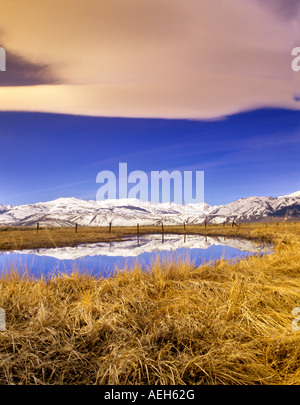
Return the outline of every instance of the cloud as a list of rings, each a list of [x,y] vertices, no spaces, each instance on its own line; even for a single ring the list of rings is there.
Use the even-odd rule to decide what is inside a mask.
[[[256,2],[261,6],[265,8],[276,15],[278,18],[292,20],[296,18],[300,10],[299,0],[253,0]]]
[[[2,201],[7,200],[11,198],[32,195],[43,193],[47,191],[51,191],[60,190],[79,185],[90,183],[90,181],[79,181],[81,182],[76,182],[62,185],[51,187],[46,188],[42,189],[37,189],[33,191],[29,191],[24,193],[19,193],[2,197],[0,199]]]
[[[38,63],[33,63],[21,56],[12,52],[3,44],[0,46],[5,49],[6,55],[6,72],[1,74],[0,79],[0,87],[9,86],[9,87],[16,86],[29,86],[45,84],[56,84],[60,82],[55,76],[52,71],[50,66],[46,64]]]
[[[51,66],[51,74],[60,79],[60,84],[42,82],[43,86],[7,88],[0,88],[0,109],[66,113],[101,116],[184,118],[216,118],[241,111],[263,107],[282,107],[300,109],[300,103],[294,100],[295,79],[291,69],[291,54],[294,38],[288,17],[293,14],[296,3],[279,1],[263,3],[257,0],[204,0],[200,2],[193,0],[125,0],[88,0],[84,3],[80,0],[26,0],[15,0],[11,2],[0,0],[3,12],[0,18],[0,24],[3,28],[5,43],[12,52],[20,55],[38,66]],[[278,13],[286,17],[278,19]],[[285,3],[284,11],[278,12]],[[4,76],[0,74],[0,83]]]

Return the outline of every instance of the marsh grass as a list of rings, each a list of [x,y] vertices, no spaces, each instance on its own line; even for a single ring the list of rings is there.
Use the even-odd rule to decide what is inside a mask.
[[[51,248],[69,246],[75,246],[84,243],[94,243],[98,242],[123,240],[131,236],[136,235],[137,227],[117,227],[113,226],[110,234],[107,226],[97,227],[78,227],[77,234],[74,227],[46,227],[40,226],[39,233],[36,228],[24,227],[0,227],[0,251],[45,248]],[[233,227],[229,224],[224,227],[221,225],[210,225],[206,227],[203,225],[186,225],[186,229],[181,225],[164,226],[164,233],[187,234],[194,234],[210,236],[238,236],[251,239],[259,237],[267,241],[269,237],[269,230],[276,228],[277,230],[284,231],[286,227],[297,226],[297,223],[279,223],[278,226],[274,223],[266,224],[262,223],[250,224],[239,224],[239,227]],[[139,225],[139,234],[161,234],[162,230],[161,226],[145,226]]]
[[[20,274],[16,268],[3,275],[0,281],[0,306],[6,310],[7,331],[0,333],[0,384],[236,384],[300,384],[300,332],[292,331],[292,309],[300,305],[300,224],[273,225],[267,227],[254,225],[243,231],[250,237],[272,241],[275,245],[273,253],[262,257],[252,256],[230,263],[224,259],[197,267],[190,261],[174,257],[164,262],[154,261],[148,270],[142,270],[138,264],[132,268],[117,269],[113,277],[105,278],[91,276],[88,271],[83,274],[75,270],[70,274],[56,274],[49,278],[33,279],[29,273]]]

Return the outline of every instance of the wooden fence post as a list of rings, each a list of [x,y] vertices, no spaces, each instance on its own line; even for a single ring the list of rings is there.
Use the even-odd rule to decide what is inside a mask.
[[[37,223],[37,234],[39,231],[39,223]]]
[[[111,233],[112,223],[111,221],[109,224],[109,233]]]
[[[186,231],[186,223],[185,222],[183,223],[184,231]]]
[[[138,246],[140,244],[139,241],[139,236],[140,238],[139,233],[139,224],[137,224],[137,240]]]
[[[78,228],[78,224],[76,222],[75,227],[75,233],[77,233]]]
[[[162,221],[162,232],[164,235],[164,225]]]

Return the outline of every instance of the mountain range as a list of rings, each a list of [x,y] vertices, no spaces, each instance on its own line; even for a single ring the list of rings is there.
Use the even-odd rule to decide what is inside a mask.
[[[144,225],[160,225],[162,222],[167,225],[173,225],[185,223],[190,224],[204,223],[205,219],[209,223],[218,223],[229,222],[233,220],[237,222],[261,222],[287,220],[300,220],[300,191],[291,194],[278,197],[246,197],[224,205],[212,206],[205,203],[181,205],[170,203],[157,203],[147,202],[136,199],[122,199],[98,201],[92,200],[88,201],[75,198],[60,198],[52,201],[16,206],[0,204],[0,226],[34,226],[38,223],[44,226],[72,226],[76,223],[80,226],[107,226],[111,221],[114,226],[132,226],[137,224]]]

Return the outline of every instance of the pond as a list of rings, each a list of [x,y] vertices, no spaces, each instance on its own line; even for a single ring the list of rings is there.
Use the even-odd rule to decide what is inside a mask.
[[[177,258],[184,260],[189,258],[197,267],[201,264],[220,259],[237,259],[251,255],[260,255],[272,252],[270,246],[243,239],[218,237],[206,237],[197,235],[155,234],[131,237],[122,241],[82,244],[75,247],[64,247],[60,248],[11,251],[0,253],[0,273],[8,272],[12,269],[16,269],[21,273],[27,271],[33,276],[50,276],[54,273],[78,271],[87,271],[92,274],[107,277],[111,276],[116,269],[130,268],[139,263],[143,269],[149,268],[152,262],[158,260],[162,261]]]

